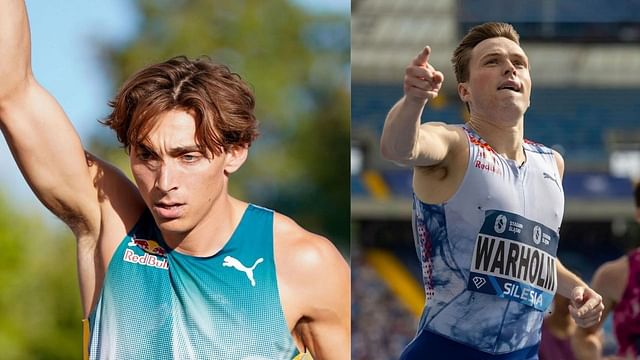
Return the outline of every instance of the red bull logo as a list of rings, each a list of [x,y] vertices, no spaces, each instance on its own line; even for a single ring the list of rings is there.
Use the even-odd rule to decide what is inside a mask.
[[[144,251],[150,254],[163,257],[166,257],[166,252],[164,248],[157,242],[153,240],[137,239],[134,236],[128,246],[136,246],[140,248]]]
[[[162,269],[168,269],[169,267],[168,262],[166,258],[159,258],[156,256],[146,253],[142,256],[136,255],[132,249],[126,249],[124,255],[123,260],[128,262]]]

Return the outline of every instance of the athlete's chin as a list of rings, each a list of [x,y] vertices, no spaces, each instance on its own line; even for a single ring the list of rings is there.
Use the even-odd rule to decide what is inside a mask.
[[[158,227],[163,234],[181,234],[188,233],[190,228],[184,219],[166,219],[162,220],[155,220]]]
[[[512,114],[512,116],[516,117],[520,117],[527,111],[528,105],[523,101],[512,101],[503,101],[498,104],[498,108],[504,113]]]
[[[154,219],[157,225],[161,231],[180,232],[186,231],[188,219],[184,214],[168,216],[162,212],[153,211]]]

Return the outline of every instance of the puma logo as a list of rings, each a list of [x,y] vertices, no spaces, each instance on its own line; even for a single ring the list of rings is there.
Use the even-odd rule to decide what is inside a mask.
[[[560,187],[560,186],[555,178],[546,172],[543,172],[543,176],[545,179],[549,179],[553,181],[558,187],[559,189]]]
[[[232,267],[237,270],[245,273],[249,280],[252,286],[255,287],[256,283],[253,275],[253,271],[257,265],[263,262],[263,258],[257,259],[253,265],[249,269],[245,266],[237,259],[231,256],[226,256],[222,265],[225,267]]]

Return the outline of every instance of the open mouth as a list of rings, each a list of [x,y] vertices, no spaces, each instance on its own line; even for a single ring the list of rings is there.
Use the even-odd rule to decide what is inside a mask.
[[[516,92],[522,92],[522,86],[518,83],[514,81],[507,81],[499,86],[498,89],[499,90],[508,90]]]
[[[185,205],[178,203],[156,203],[153,207],[157,215],[163,218],[168,219],[172,219],[177,218],[181,216],[184,210]]]

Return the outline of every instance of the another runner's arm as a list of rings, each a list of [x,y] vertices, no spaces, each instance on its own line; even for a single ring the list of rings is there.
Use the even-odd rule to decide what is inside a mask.
[[[100,219],[97,195],[84,151],[79,138],[61,107],[51,95],[37,83],[32,72],[29,27],[24,0],[0,0],[0,70],[0,127],[19,166],[28,183],[43,204],[70,226],[78,238],[97,235]]]
[[[404,95],[392,108],[385,121],[380,144],[382,156],[387,159],[403,165],[416,166],[432,166],[444,161],[453,142],[462,140],[459,133],[450,126],[439,123],[431,123],[421,124],[421,116],[427,102],[435,98],[440,90],[444,79],[442,73],[434,69],[428,62],[431,51],[430,47],[425,47],[412,61],[405,70],[404,85]]]
[[[603,346],[601,332],[602,326],[608,315],[621,299],[626,283],[627,276],[622,276],[628,271],[627,264],[621,259],[605,263],[598,268],[593,276],[592,286],[595,291],[602,295],[603,299],[604,308],[602,316],[599,322],[592,326],[585,328],[578,327],[572,339],[572,346],[576,360],[599,360],[603,359],[602,354]]]

